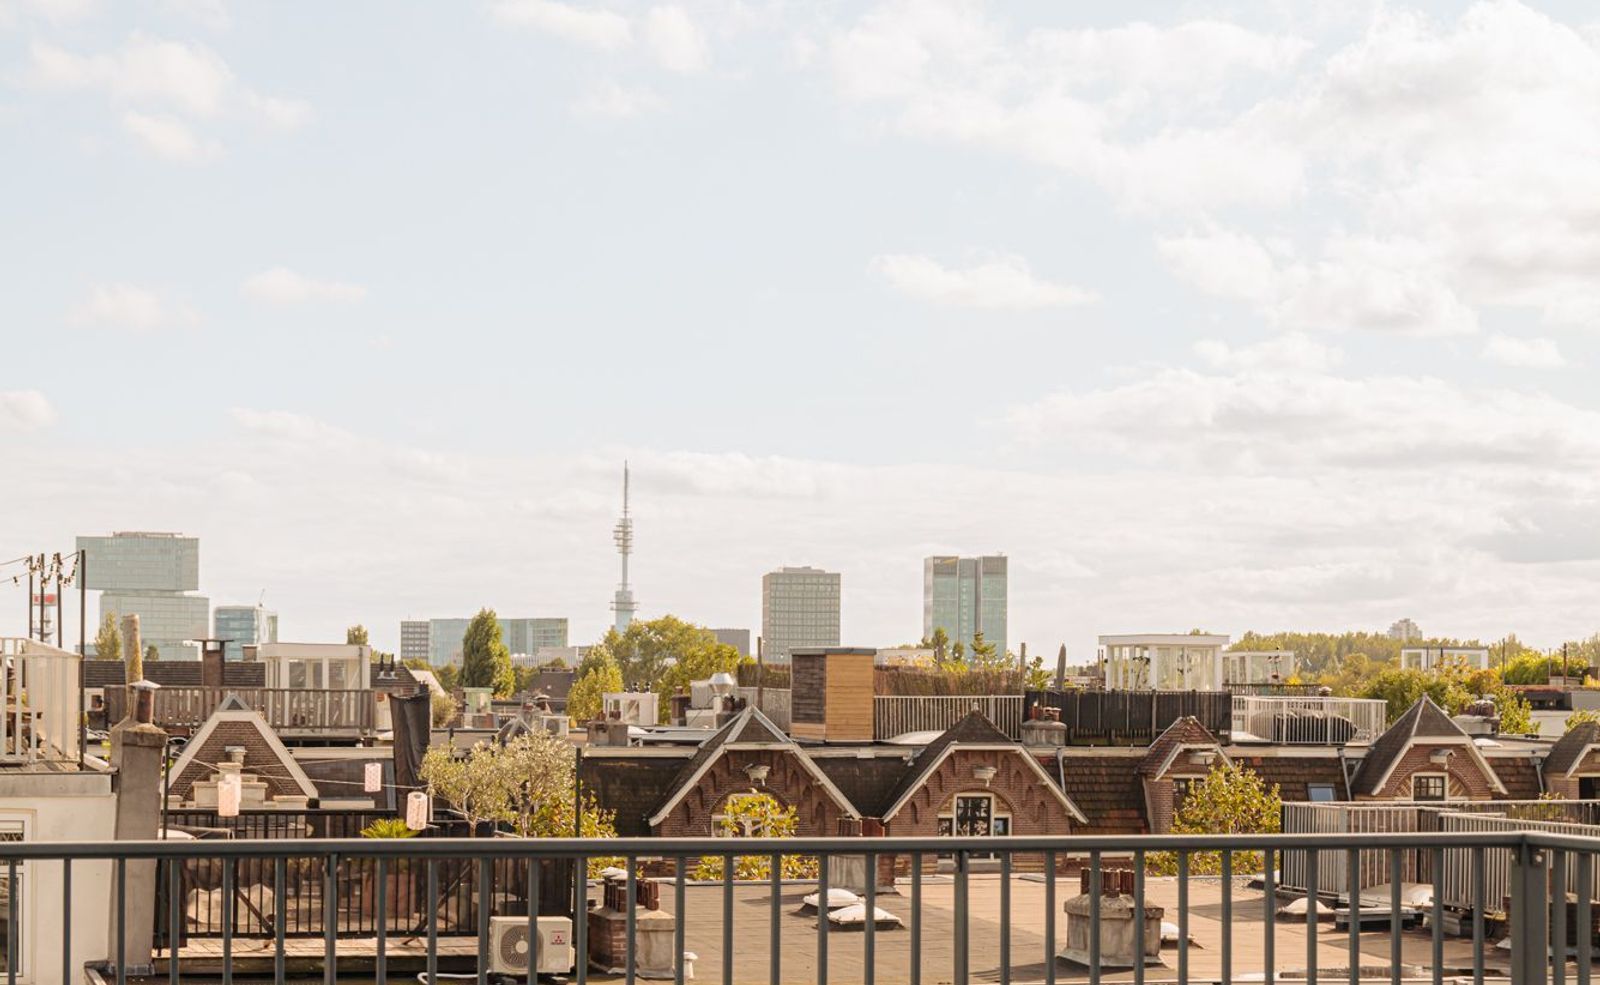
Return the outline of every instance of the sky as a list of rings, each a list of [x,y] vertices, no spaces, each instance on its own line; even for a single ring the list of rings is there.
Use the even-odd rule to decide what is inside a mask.
[[[215,604],[265,601],[289,640],[334,641],[356,621],[392,649],[401,619],[471,614],[566,615],[578,644],[609,625],[622,462],[631,462],[640,612],[759,631],[762,572],[807,563],[842,572],[845,644],[895,646],[921,635],[922,557],[944,553],[1009,555],[1011,644],[1091,656],[1096,633],[1379,629],[1410,616],[1429,634],[1550,644],[1600,631],[1600,343],[1600,14],[1588,3],[802,3],[777,0],[279,4],[199,0],[0,0],[0,558],[72,549],[76,534],[173,530],[201,538],[201,589]],[[24,590],[0,579],[0,634],[23,632]]]

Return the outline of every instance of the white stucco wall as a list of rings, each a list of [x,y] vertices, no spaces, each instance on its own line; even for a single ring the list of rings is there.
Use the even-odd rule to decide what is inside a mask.
[[[28,842],[103,841],[113,839],[115,806],[110,773],[25,773],[0,769],[0,821],[22,820]],[[37,985],[68,985],[62,978],[63,911],[62,863],[54,860],[33,860],[22,865],[22,921],[20,935],[22,962],[17,981]],[[83,982],[82,966],[87,962],[103,960],[109,955],[109,930],[111,862],[78,861],[72,864],[72,917],[71,932],[73,985]]]

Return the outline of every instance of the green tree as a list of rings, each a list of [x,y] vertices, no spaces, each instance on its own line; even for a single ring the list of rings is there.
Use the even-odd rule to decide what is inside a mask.
[[[118,625],[116,613],[107,612],[103,617],[94,641],[96,658],[105,660],[122,659],[122,637]]]
[[[950,644],[948,634],[943,627],[935,627],[931,635],[923,637],[918,645],[920,648],[933,650],[934,660],[941,663],[948,659]]]
[[[1564,732],[1569,732],[1580,725],[1594,722],[1600,722],[1600,712],[1592,709],[1581,709],[1574,712],[1564,720]]]
[[[501,626],[493,609],[484,608],[477,613],[469,625],[463,639],[463,658],[459,683],[464,687],[490,687],[495,695],[503,697],[512,694],[515,686],[515,677],[508,649],[503,642]]]
[[[153,644],[146,645],[144,656],[145,662],[155,662],[160,660],[160,654],[157,645]]]
[[[368,631],[363,624],[357,624],[348,628],[346,634],[346,645],[369,645],[369,636]]]
[[[730,795],[724,802],[716,822],[718,836],[732,838],[750,837],[779,838],[793,837],[797,829],[797,811],[792,807],[786,807],[770,794],[752,790],[748,793]],[[771,857],[766,855],[753,856],[735,856],[734,861],[734,878],[740,880],[767,880],[771,874]],[[781,877],[787,879],[809,879],[818,877],[817,859],[812,856],[784,855],[781,859]],[[696,880],[719,881],[724,877],[724,859],[721,855],[701,857],[690,875]]]
[[[447,664],[434,670],[435,678],[446,692],[454,692],[460,684],[461,670],[457,665]]]
[[[619,669],[626,689],[636,691],[653,690],[661,696],[660,704],[663,717],[670,712],[670,696],[693,681],[705,679],[718,672],[735,672],[741,659],[736,647],[719,642],[710,630],[670,615],[653,620],[636,620],[621,635],[612,629],[586,656],[579,668],[580,678],[602,659],[609,657]]]
[[[1214,765],[1205,778],[1192,786],[1174,814],[1172,829],[1173,834],[1262,834],[1279,832],[1281,824],[1282,804],[1278,786],[1267,784],[1253,771],[1225,762]],[[1190,871],[1197,874],[1215,874],[1221,871],[1220,851],[1191,853]],[[1242,874],[1260,871],[1263,859],[1258,852],[1234,852],[1232,859],[1233,872]],[[1176,871],[1176,859],[1166,852],[1151,859],[1152,869],[1164,874]]]
[[[623,678],[620,669],[608,654],[602,653],[599,659],[592,662],[587,659],[583,663],[590,669],[574,682],[567,699],[567,714],[576,723],[580,724],[595,719],[603,712],[603,693],[623,691]]]
[[[974,667],[985,668],[995,667],[997,663],[1007,669],[1014,665],[1014,661],[1006,655],[998,654],[997,645],[986,641],[983,632],[979,631],[974,633],[968,652],[969,663]]]

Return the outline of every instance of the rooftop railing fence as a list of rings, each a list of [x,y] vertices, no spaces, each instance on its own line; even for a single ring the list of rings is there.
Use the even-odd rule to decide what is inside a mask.
[[[1507,976],[1516,985],[1590,981],[1594,934],[1593,905],[1599,839],[1537,829],[1391,833],[1377,847],[1367,834],[1106,837],[689,839],[355,839],[7,844],[0,866],[14,887],[24,868],[36,880],[48,866],[62,874],[61,981],[81,980],[83,970],[72,968],[75,892],[106,894],[105,882],[70,875],[108,860],[118,886],[132,867],[149,861],[170,881],[200,872],[221,891],[222,937],[213,953],[224,982],[232,981],[243,949],[286,979],[287,907],[301,885],[328,912],[356,904],[385,916],[363,932],[376,938],[362,961],[341,952],[339,921],[323,921],[319,963],[328,983],[344,969],[389,981],[393,948],[412,936],[427,981],[439,981],[441,941],[461,934],[479,985],[491,981],[491,918],[525,918],[534,967],[543,966],[535,916],[552,911],[585,914],[597,894],[623,909],[619,976],[631,984],[639,976],[640,901],[657,898],[674,920],[670,954],[699,949],[713,968],[695,976],[725,982],[831,980],[878,982],[1057,981],[1059,948],[1080,945],[1089,985],[1103,981],[1118,928],[1144,942],[1155,919],[1176,924],[1173,967],[1148,971],[1140,960],[1123,979],[1142,985],[1149,974],[1180,982],[1296,979],[1312,983],[1458,979],[1476,983]],[[820,860],[815,888],[824,902],[845,861],[870,874],[886,856],[903,862],[910,886],[893,900],[904,930],[867,918],[848,936],[834,919],[798,922],[789,912],[801,887],[781,879],[784,857]],[[1308,918],[1292,938],[1277,916],[1277,890],[1286,865],[1301,864],[1315,886],[1320,868],[1335,864],[1354,874],[1364,850],[1384,853],[1392,877],[1383,900],[1356,898],[1344,913],[1347,935],[1323,927],[1318,917],[1329,904],[1311,897]],[[1469,859],[1470,890],[1461,908],[1472,945],[1469,958],[1459,941],[1446,958],[1446,858],[1457,851]],[[626,874],[601,894],[550,878],[557,866],[579,872],[598,857],[614,859]],[[1426,904],[1402,901],[1403,876],[1416,858],[1425,858],[1432,892]],[[147,904],[112,890],[110,939],[121,949],[130,908]],[[685,906],[693,862],[707,856],[722,860],[721,878],[695,887],[693,908]],[[770,878],[735,882],[734,858],[768,859]],[[1489,852],[1510,860],[1502,902],[1486,878]],[[1495,949],[1488,913],[1505,907],[1509,953]],[[875,916],[891,895],[866,879],[862,913]],[[926,864],[939,855],[951,857],[950,881],[935,886]],[[261,907],[236,894],[246,882],[270,888],[270,905]],[[1055,873],[1081,865],[1083,895],[1068,891]],[[174,985],[187,976],[168,951],[158,970]],[[572,926],[574,951],[587,955],[588,919]],[[1014,872],[1036,870],[1041,887],[1026,897]],[[1218,936],[1198,949],[1189,940],[1201,919]],[[167,894],[169,926],[184,920],[181,894]],[[1161,916],[1146,906],[1156,890],[1174,904]],[[997,858],[998,877],[973,871],[977,858]],[[1160,881],[1149,873],[1159,855],[1177,875]],[[665,865],[671,876],[642,882],[645,865]],[[580,957],[571,977],[584,985],[590,968]],[[104,970],[118,985],[127,985],[129,968]],[[687,969],[676,960],[670,974],[682,985]],[[1202,877],[1207,852],[1221,872]],[[16,921],[11,921],[7,954],[15,954]],[[469,895],[450,896],[451,883],[469,885]],[[1419,914],[1427,930],[1406,929]],[[103,912],[91,897],[85,912]]]

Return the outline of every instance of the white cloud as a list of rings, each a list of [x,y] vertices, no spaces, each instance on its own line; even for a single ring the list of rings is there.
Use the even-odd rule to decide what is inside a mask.
[[[194,133],[194,120],[215,126],[228,117],[250,119],[280,130],[294,129],[310,118],[310,107],[301,101],[263,95],[241,84],[221,56],[202,45],[158,38],[136,31],[118,48],[107,53],[81,54],[37,40],[31,46],[29,79],[38,88],[69,91],[101,91],[120,112],[123,129],[165,158],[186,163],[212,158],[222,151],[218,140]]]
[[[303,446],[344,446],[354,439],[349,432],[306,415],[282,410],[262,410],[235,407],[229,413],[234,422],[247,431],[274,439],[287,441]]]
[[[1295,65],[1309,46],[1301,39],[1266,35],[1206,20],[1165,27],[1139,23],[1108,30],[1034,30],[1017,39],[976,5],[953,2],[889,3],[874,9],[831,39],[831,63],[836,86],[848,100],[886,107],[901,131],[923,138],[976,145],[1062,169],[1105,185],[1131,204],[1149,208],[1236,201],[1284,202],[1299,192],[1303,165],[1292,152],[1259,134],[1244,120],[1216,110],[1219,97],[1233,85],[1278,77]]]
[[[0,432],[17,432],[41,429],[54,423],[57,415],[49,400],[39,390],[20,390],[0,391]]]
[[[1266,371],[1322,373],[1332,369],[1342,363],[1342,355],[1338,350],[1315,341],[1302,334],[1289,333],[1249,346],[1231,346],[1225,341],[1210,339],[1196,342],[1194,351],[1213,368],[1231,372],[1251,372]]]
[[[1018,30],[978,5],[951,1],[879,4],[831,37],[830,66],[839,95],[909,136],[976,147],[1054,168],[1097,184],[1127,205],[1160,216],[1209,220],[1209,245],[1240,247],[1227,256],[1182,255],[1197,234],[1163,236],[1163,251],[1203,289],[1257,304],[1274,323],[1297,329],[1353,327],[1439,336],[1477,331],[1479,306],[1500,305],[1527,308],[1554,322],[1589,325],[1600,319],[1600,149],[1600,48],[1579,32],[1515,0],[1480,2],[1442,23],[1394,6],[1380,6],[1350,42],[1315,50],[1299,39],[1203,20],[1096,30]],[[1263,252],[1249,242],[1266,238],[1260,214],[1238,211],[1240,205],[1270,206],[1275,225],[1300,226],[1296,250]]]
[[[1443,465],[1470,470],[1505,464],[1541,470],[1558,461],[1583,469],[1600,466],[1600,414],[1542,394],[1491,388],[1465,388],[1433,377],[1348,377],[1256,371],[1227,375],[1168,368],[1120,386],[1080,393],[1062,392],[1014,409],[1010,423],[1025,442],[1081,444],[1142,459],[1184,459],[1207,468],[1274,471],[1282,469],[1428,469]]]
[[[33,78],[39,85],[50,88],[104,90],[118,103],[163,103],[197,117],[212,117],[219,113],[235,80],[224,60],[203,46],[164,40],[135,32],[121,48],[109,54],[81,55],[36,40],[31,47]]]
[[[1553,340],[1546,338],[1520,338],[1497,334],[1488,339],[1483,350],[1483,358],[1502,365],[1517,368],[1547,370],[1564,368],[1569,364]]]
[[[322,301],[335,302],[351,302],[363,300],[367,293],[365,287],[347,282],[315,279],[280,266],[269,269],[250,276],[243,282],[241,290],[246,296],[258,301],[277,304],[291,304]]]
[[[627,18],[609,10],[548,0],[498,0],[492,7],[493,14],[504,23],[528,28],[557,37],[570,43],[603,50],[616,50],[627,46],[632,41],[632,30]]]
[[[136,138],[150,150],[162,158],[183,163],[203,163],[217,158],[221,153],[221,146],[215,141],[199,137],[182,121],[170,115],[152,115],[130,111],[123,114],[122,123],[125,130]]]
[[[1158,251],[1180,277],[1209,294],[1250,303],[1273,325],[1296,330],[1336,330],[1359,329],[1415,335],[1465,335],[1478,331],[1477,313],[1450,288],[1447,275],[1429,261],[1427,246],[1414,240],[1332,237],[1324,245],[1320,258],[1300,261],[1291,255],[1277,256],[1253,236],[1234,230],[1219,229],[1157,238]]]
[[[670,71],[687,74],[703,71],[710,65],[710,50],[704,34],[685,10],[678,5],[663,5],[652,8],[646,15],[643,24],[645,38],[658,63]]]
[[[245,92],[242,96],[244,104],[250,108],[261,120],[274,127],[283,130],[293,130],[305,124],[312,116],[311,105],[299,100],[263,96],[253,92]]]
[[[96,285],[84,301],[71,308],[67,315],[68,322],[75,325],[116,327],[141,331],[193,327],[199,324],[199,315],[185,303],[171,299],[154,290],[127,283]]]
[[[1027,310],[1081,305],[1095,300],[1094,293],[1075,286],[1054,283],[1035,277],[1025,260],[1016,256],[1002,255],[966,268],[946,267],[931,258],[918,255],[891,254],[874,257],[869,267],[895,289],[918,300],[941,305],[997,309]]]
[[[661,99],[652,89],[641,87],[625,87],[609,80],[591,90],[571,104],[572,113],[581,117],[618,119],[634,117],[655,110],[663,104]]]

